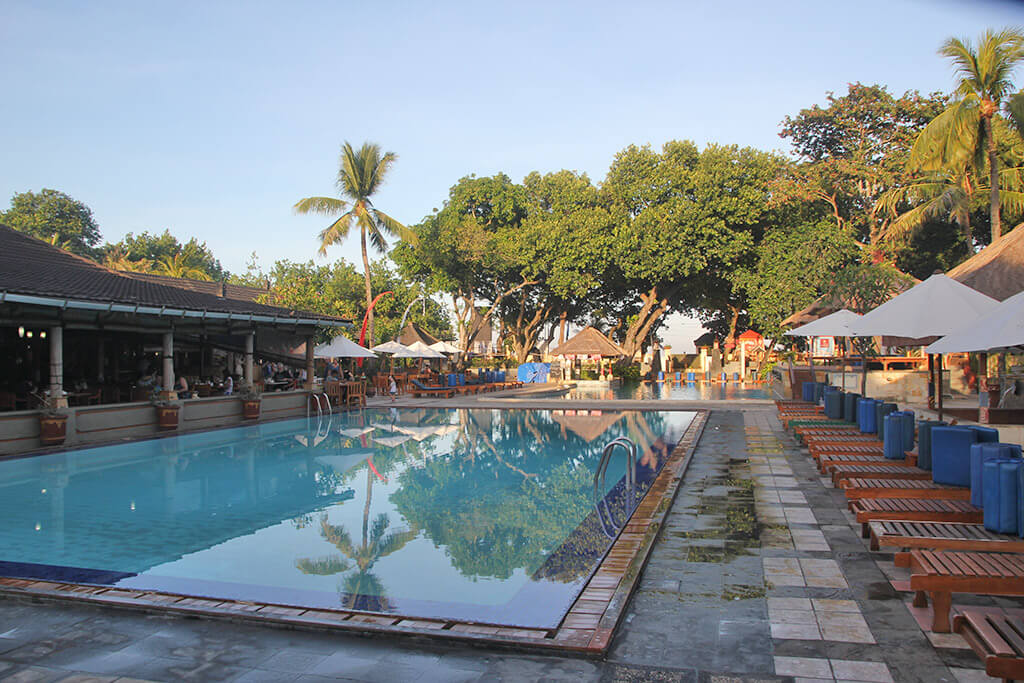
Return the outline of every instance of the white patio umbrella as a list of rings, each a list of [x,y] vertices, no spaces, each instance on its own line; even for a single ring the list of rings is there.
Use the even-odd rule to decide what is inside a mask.
[[[1004,301],[987,313],[979,317],[959,330],[948,335],[928,346],[925,351],[930,354],[998,350],[1024,346],[1024,292],[1020,292]]]
[[[408,347],[405,346],[396,341],[390,341],[378,345],[371,348],[372,351],[379,353],[383,353],[392,354],[401,351],[407,350]]]
[[[427,358],[445,359],[444,354],[434,349],[420,341],[416,341],[407,347],[424,355],[420,357]]]
[[[313,355],[317,358],[375,358],[376,354],[342,335],[338,335],[328,343],[322,344],[315,347]]]
[[[867,313],[851,326],[853,333],[858,336],[892,336],[917,339],[948,335],[974,322],[980,317],[998,306],[998,301],[940,273],[936,274]],[[942,420],[942,371],[940,354],[939,369],[939,380],[936,392],[938,415]]]
[[[855,336],[851,331],[851,326],[862,316],[847,309],[840,310],[799,327],[795,328],[784,333],[787,336],[815,337],[832,336],[848,337]],[[845,391],[845,361],[842,366],[842,384]]]
[[[446,354],[452,354],[459,353],[462,351],[458,347],[446,341],[439,341],[428,346],[430,349]]]

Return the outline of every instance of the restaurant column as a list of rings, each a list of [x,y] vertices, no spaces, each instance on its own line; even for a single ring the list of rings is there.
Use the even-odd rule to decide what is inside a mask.
[[[177,398],[174,389],[173,341],[173,331],[168,331],[163,333],[162,346],[162,359],[163,363],[162,370],[162,398],[173,399]]]
[[[314,374],[315,370],[314,363],[314,354],[315,348],[313,335],[306,336],[306,380],[304,386],[307,389],[312,389],[314,385]]]
[[[244,370],[243,381],[248,387],[253,387],[253,362],[254,340],[254,333],[250,332],[245,335],[245,347]]]
[[[50,381],[49,396],[54,407],[67,407],[67,401],[63,391],[63,326],[55,325],[49,329],[50,343]]]

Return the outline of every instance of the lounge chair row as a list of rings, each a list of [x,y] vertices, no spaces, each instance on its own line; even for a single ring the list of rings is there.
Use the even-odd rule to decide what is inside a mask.
[[[1024,678],[1024,618],[995,609],[966,608],[951,621],[952,593],[1024,596],[1024,512],[1017,509],[1019,534],[998,532],[1005,526],[1008,500],[1019,509],[1024,488],[1024,465],[1013,460],[1020,457],[1019,447],[977,441],[984,439],[999,440],[994,430],[945,429],[933,433],[936,423],[921,424],[915,436],[913,418],[888,417],[897,410],[886,405],[883,420],[873,419],[875,431],[882,431],[882,438],[864,430],[865,420],[836,408],[850,405],[846,396],[833,390],[823,392],[824,409],[810,401],[778,403],[780,418],[806,446],[819,467],[844,494],[872,549],[894,548],[896,566],[909,567],[915,607],[925,607],[932,598],[932,631],[961,633],[985,664],[987,674],[1008,680]],[[893,441],[906,435],[899,431],[909,423],[909,440],[895,446]],[[1019,484],[1007,477],[1018,472]],[[939,454],[934,449],[936,437],[939,441]]]

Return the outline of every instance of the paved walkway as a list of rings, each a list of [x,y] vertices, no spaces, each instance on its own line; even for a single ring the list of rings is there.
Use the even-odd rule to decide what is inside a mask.
[[[0,679],[7,681],[128,681],[132,679],[218,681],[499,681],[503,680],[594,681],[861,681],[877,683],[910,681],[964,683],[988,680],[959,636],[925,634],[908,608],[906,595],[894,592],[887,578],[895,573],[885,556],[868,552],[838,492],[831,490],[781,427],[771,407],[714,411],[606,662],[533,656],[409,642],[278,630],[218,622],[169,618],[65,605],[40,605],[0,599]]]

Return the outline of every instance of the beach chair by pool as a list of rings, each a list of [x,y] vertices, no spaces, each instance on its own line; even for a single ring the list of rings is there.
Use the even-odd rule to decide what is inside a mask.
[[[410,382],[413,388],[410,391],[414,397],[429,396],[442,396],[446,398],[454,397],[455,391],[454,387],[440,386],[427,386],[414,379]]]
[[[849,478],[839,483],[849,501],[870,498],[937,499],[946,500],[970,500],[970,488],[956,486],[937,484],[930,480],[911,480],[864,478]]]
[[[870,523],[879,520],[899,521],[940,522],[956,522],[980,524],[983,520],[983,511],[973,506],[966,500],[889,499],[859,499],[850,503],[849,508],[854,515],[857,522],[861,524],[861,533],[863,538],[870,538]]]
[[[988,552],[1024,552],[1024,540],[1015,535],[997,533],[984,529],[984,524],[915,521],[878,520],[869,523],[871,550],[879,550],[882,546],[898,549],[895,559],[896,566],[909,567],[909,550],[917,549],[936,550],[954,550]]]
[[[902,480],[906,481],[911,480],[931,481],[931,472],[906,465],[901,461],[888,460],[883,462],[855,463],[847,463],[832,465],[824,472],[831,476],[834,486],[839,487],[843,481],[856,478],[862,478]]]
[[[831,467],[842,465],[889,465],[895,467],[916,468],[916,458],[909,457],[903,460],[890,460],[876,454],[838,453],[823,453],[816,460],[820,472],[827,473]]]
[[[985,671],[988,676],[1000,678],[1005,682],[1024,679],[1024,618],[1019,614],[1009,614],[999,611],[981,608],[963,609],[953,620],[953,630],[964,638],[972,649],[985,664]]]
[[[1015,553],[985,553],[979,552],[912,550],[908,561],[911,568],[910,588],[915,592],[914,607],[926,607],[928,603],[927,593],[931,596],[933,613],[932,632],[944,633],[950,631],[951,597],[953,593],[967,593],[983,595],[1024,596],[1024,555]]]

